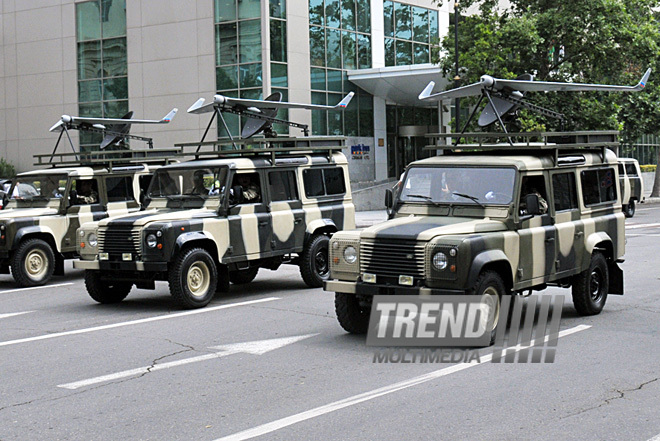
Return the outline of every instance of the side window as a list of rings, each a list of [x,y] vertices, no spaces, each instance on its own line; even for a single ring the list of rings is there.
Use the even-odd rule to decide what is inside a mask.
[[[618,165],[618,171],[620,176],[624,176],[625,175],[624,164],[620,163]]]
[[[305,193],[307,197],[317,197],[321,196],[342,194],[346,192],[343,169],[338,166],[333,168],[315,169],[307,169],[303,171],[303,178],[305,189]]]
[[[578,206],[577,202],[575,176],[574,173],[562,173],[552,175],[552,181],[555,212],[576,209]]]
[[[242,199],[239,201],[234,202],[236,203],[243,204],[258,203],[262,201],[261,194],[261,187],[259,174],[255,172],[253,173],[237,173],[233,179],[232,188],[239,185],[242,189]],[[233,192],[229,197],[233,199]]]
[[[146,194],[148,190],[150,184],[153,177],[153,175],[147,174],[148,175],[143,175],[139,176],[139,184],[140,190]]]
[[[585,206],[593,205],[601,203],[616,201],[617,197],[616,187],[614,181],[614,168],[607,168],[596,170],[586,170],[581,172],[581,181],[583,192],[583,199]]]
[[[129,176],[123,176],[119,177],[109,177],[105,179],[108,199],[108,202],[113,202],[130,201],[134,200],[132,188],[132,178]]]
[[[539,198],[539,207],[542,214],[546,214],[548,209],[547,195],[544,176],[540,175],[536,176],[524,176],[522,180],[519,205],[521,215],[527,215],[526,196],[530,194],[536,194]]]
[[[71,194],[71,205],[90,205],[99,203],[98,184],[97,180],[89,178],[84,179],[75,179],[72,184],[71,190],[76,192]]]
[[[272,201],[284,201],[297,200],[298,196],[295,177],[295,173],[292,171],[276,171],[268,174],[270,192]]]
[[[626,173],[630,176],[637,176],[637,170],[634,163],[625,163]]]

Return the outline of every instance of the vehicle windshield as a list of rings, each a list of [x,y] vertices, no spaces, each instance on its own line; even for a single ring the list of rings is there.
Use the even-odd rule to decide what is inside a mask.
[[[47,175],[31,177],[17,177],[14,182],[8,193],[11,199],[22,201],[41,200],[47,201],[61,199],[65,192],[67,179],[67,175],[64,174],[60,175]]]
[[[206,199],[216,197],[223,194],[225,189],[227,173],[227,167],[197,168],[188,167],[186,168],[173,168],[161,169],[156,172],[148,190],[148,196],[151,198],[184,198],[188,197],[193,198],[201,198]]]
[[[404,184],[401,189],[399,199],[406,202],[429,202],[435,204],[450,204],[455,203],[481,205],[497,205],[508,204],[512,202],[516,172],[513,168],[462,167],[414,167],[408,170]]]

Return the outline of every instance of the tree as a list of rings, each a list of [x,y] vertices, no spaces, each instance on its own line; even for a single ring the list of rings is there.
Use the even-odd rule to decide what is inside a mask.
[[[479,14],[463,16],[459,26],[459,68],[462,85],[477,82],[482,74],[505,78],[514,78],[521,73],[533,73],[538,81],[567,81],[626,85],[636,83],[648,67],[653,67],[653,72],[645,91],[638,93],[528,93],[528,97],[536,104],[561,112],[567,116],[566,130],[621,129],[625,140],[635,139],[642,133],[660,133],[660,88],[656,85],[660,80],[660,23],[658,11],[660,0],[587,0],[568,2],[559,2],[547,0],[511,0],[509,10],[498,10],[496,0],[461,0],[459,12],[473,5],[480,5]],[[451,78],[455,68],[453,19],[449,31],[442,40],[440,50],[436,57],[445,76]],[[524,110],[520,114],[523,128],[557,130],[561,128],[558,121]],[[656,182],[653,193],[660,193],[660,173],[656,173]],[[469,99],[470,104],[476,103],[476,99]]]

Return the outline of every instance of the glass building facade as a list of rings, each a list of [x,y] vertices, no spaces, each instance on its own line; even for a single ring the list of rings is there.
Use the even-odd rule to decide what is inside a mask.
[[[371,50],[371,8],[369,0],[309,0],[309,8],[310,82],[312,103],[316,104],[333,105],[339,102],[346,93],[353,91],[356,95],[344,111],[334,111],[316,110],[312,111],[312,134],[321,135],[373,136],[373,97],[349,82],[346,77],[346,70],[372,68]]]
[[[78,96],[79,116],[110,117],[120,118],[129,111],[128,100],[127,45],[126,32],[126,0],[94,0],[76,4]],[[98,134],[80,132],[80,147],[98,145],[102,137]]]
[[[384,1],[383,7],[385,42],[385,66],[394,66],[431,63],[431,50],[433,46],[437,46],[439,41],[439,28],[438,11],[425,8],[392,1]]]

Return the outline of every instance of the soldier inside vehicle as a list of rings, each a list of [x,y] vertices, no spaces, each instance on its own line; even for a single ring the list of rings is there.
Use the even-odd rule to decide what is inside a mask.
[[[233,182],[230,198],[230,202],[238,204],[245,203],[257,203],[261,202],[261,193],[259,183],[259,177],[257,173],[241,173],[236,175],[235,176]],[[233,190],[236,186],[240,186],[242,190],[242,196],[239,201],[234,201],[234,194]]]
[[[546,198],[545,184],[543,176],[525,176],[522,180],[519,205],[520,209],[520,214],[523,215],[529,214],[527,212],[526,196],[532,194],[537,194],[539,201],[540,214],[546,214],[548,209],[548,204]]]
[[[95,204],[99,202],[99,197],[97,189],[97,182],[93,179],[77,179],[75,183],[76,192],[74,200],[72,200],[72,205],[86,205]]]

